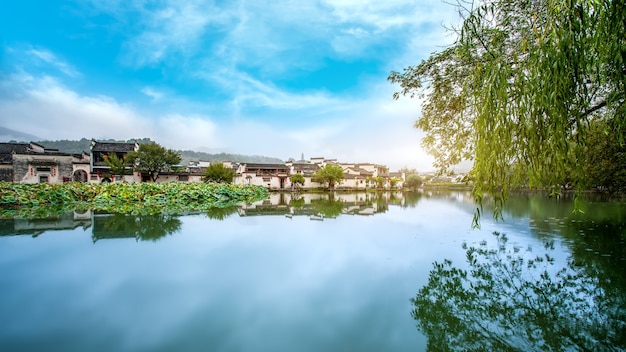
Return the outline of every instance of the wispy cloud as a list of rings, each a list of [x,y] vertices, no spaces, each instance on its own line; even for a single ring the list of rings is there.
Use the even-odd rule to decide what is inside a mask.
[[[152,99],[154,101],[158,101],[162,99],[164,95],[165,94],[153,88],[148,86],[141,89],[141,92]]]
[[[12,76],[1,84],[3,89],[10,85],[16,93],[12,98],[0,98],[0,116],[9,117],[3,125],[11,129],[28,132],[49,139],[106,138],[124,139],[149,137],[170,148],[217,152],[227,151],[237,153],[266,155],[287,159],[304,153],[308,156],[322,156],[338,158],[344,161],[367,161],[387,164],[394,168],[405,166],[429,168],[430,160],[419,147],[419,132],[412,128],[414,102],[406,101],[392,107],[393,102],[383,96],[365,103],[358,101],[344,101],[342,106],[326,112],[328,121],[323,123],[313,117],[315,112],[303,112],[294,119],[294,123],[275,123],[268,112],[266,116],[223,118],[219,120],[200,114],[184,114],[164,112],[160,114],[148,113],[134,106],[121,103],[112,97],[102,96],[85,96],[64,86],[57,80],[48,76],[39,77],[23,74]]]
[[[2,52],[4,69],[10,71],[26,70],[27,71],[35,69],[39,71],[47,72],[54,75],[61,74],[67,77],[74,78],[81,78],[82,74],[79,70],[57,54],[45,48],[39,47],[35,47],[30,44],[24,44],[22,43],[11,46],[0,47]]]
[[[179,1],[175,0],[164,0],[157,4],[140,1],[119,2],[92,1],[96,8],[128,24],[123,56],[129,64],[140,66],[149,65],[173,59],[188,60],[192,58],[201,58],[232,67],[253,67],[272,74],[288,71],[293,68],[315,68],[320,66],[320,58],[329,57],[351,59],[372,46],[387,42],[398,42],[409,41],[416,28],[426,22],[436,21],[446,5],[439,1],[417,2],[412,0],[378,1],[342,1],[338,0],[314,1],[285,0],[281,1],[232,1],[219,3],[210,0]],[[134,24],[129,21],[130,17],[139,19]],[[382,51],[373,55],[387,55]]]
[[[56,68],[63,73],[68,76],[74,78],[82,76],[76,69],[65,61],[59,58],[52,52],[44,49],[35,49],[33,48],[27,52],[27,53]]]

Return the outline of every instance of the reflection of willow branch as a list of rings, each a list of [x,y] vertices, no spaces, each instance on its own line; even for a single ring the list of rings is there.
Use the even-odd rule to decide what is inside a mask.
[[[584,271],[574,268],[572,261],[560,270],[555,270],[553,258],[548,254],[532,256],[529,252],[519,254],[519,249],[506,247],[506,236],[495,233],[498,241],[498,249],[489,249],[485,241],[478,246],[467,249],[468,271],[455,268],[449,260],[435,264],[430,273],[428,282],[411,301],[415,305],[411,315],[418,321],[418,327],[429,337],[428,350],[556,350],[573,349],[582,350],[615,349],[619,344],[626,348],[621,331],[624,325],[623,300],[606,297],[605,291],[598,287],[598,280],[585,275]],[[545,251],[554,249],[550,243]]]

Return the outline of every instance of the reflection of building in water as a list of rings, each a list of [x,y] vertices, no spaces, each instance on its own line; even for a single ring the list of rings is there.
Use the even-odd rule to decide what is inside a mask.
[[[40,219],[20,219],[0,220],[0,236],[27,234],[37,236],[46,231],[73,229],[79,227],[92,228],[92,238],[94,242],[103,239],[133,238],[138,241],[153,241],[178,232],[181,226],[180,216],[195,214],[204,215],[215,220],[223,220],[235,213],[244,216],[280,215],[289,218],[296,216],[306,216],[313,220],[331,219],[341,215],[373,215],[386,212],[390,206],[406,206],[406,204],[414,204],[419,200],[419,196],[409,199],[401,193],[390,192],[374,193],[359,192],[361,193],[303,193],[271,193],[268,199],[242,205],[199,211],[171,214],[164,213],[145,215],[106,214],[89,211],[81,212],[70,212],[59,216]]]
[[[72,230],[81,227],[85,230],[92,226],[91,215],[91,211],[83,212],[72,212],[53,217],[34,219],[22,219],[16,218],[14,219],[0,220],[0,236],[21,235],[30,235],[36,237],[47,231]]]
[[[322,220],[325,218],[334,218],[340,215],[371,215],[384,212],[388,209],[387,205],[389,201],[384,195],[363,193],[339,193],[331,195],[327,193],[306,193],[302,194],[284,193],[272,193],[268,199],[248,204],[242,204],[238,210],[239,216],[279,215],[283,215],[290,218],[294,216],[307,216],[312,220]]]

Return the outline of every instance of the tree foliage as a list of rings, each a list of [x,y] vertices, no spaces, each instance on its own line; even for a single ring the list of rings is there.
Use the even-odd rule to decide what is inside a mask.
[[[344,177],[343,169],[337,165],[328,164],[323,167],[317,170],[313,176],[311,181],[323,184],[328,184],[328,187],[330,190],[334,189],[336,183],[341,181]]]
[[[292,184],[293,184],[297,187],[300,187],[304,185],[305,181],[305,179],[303,175],[301,174],[294,174],[290,176],[290,180]]]
[[[177,152],[173,150],[165,148],[154,142],[139,145],[138,150],[128,153],[125,159],[130,163],[134,165],[135,170],[149,174],[153,182],[156,180],[160,171],[167,171],[171,169],[173,165],[180,163],[181,159],[181,155]]]
[[[104,163],[110,168],[113,175],[123,175],[127,174],[127,165],[124,158],[119,158],[116,153],[112,152],[104,156]]]
[[[624,192],[626,189],[626,156],[626,144],[620,143],[617,132],[607,125],[606,121],[599,121],[591,124],[589,137],[583,160],[584,172],[587,177],[586,188],[593,188],[603,190],[610,192]]]
[[[424,181],[423,181],[422,177],[416,174],[410,174],[406,176],[406,179],[404,183],[404,186],[409,188],[411,189],[415,189],[421,187]]]
[[[475,199],[479,204],[486,193],[493,196],[498,206],[497,215],[511,187],[524,186],[558,189],[567,183],[581,187],[586,177],[581,162],[589,134],[589,122],[601,119],[617,131],[616,138],[623,142],[625,129],[626,69],[626,4],[621,0],[569,0],[521,1],[491,0],[469,3],[462,0],[456,4],[463,21],[461,27],[454,30],[458,38],[451,46],[433,54],[418,65],[405,68],[403,72],[392,72],[388,79],[402,88],[393,98],[403,95],[423,97],[422,114],[415,126],[427,132],[422,144],[436,158],[435,165],[444,172],[464,160],[471,160]]]
[[[203,182],[229,183],[233,183],[232,182],[235,176],[235,171],[231,168],[227,168],[221,163],[214,163],[209,165],[206,169],[203,174]]]
[[[391,177],[393,178],[390,178],[389,183],[391,188],[395,188],[396,187],[402,182],[402,178],[395,177]]]
[[[385,178],[380,176],[376,176],[371,179],[375,182],[376,188],[383,189],[386,182],[386,180]]]

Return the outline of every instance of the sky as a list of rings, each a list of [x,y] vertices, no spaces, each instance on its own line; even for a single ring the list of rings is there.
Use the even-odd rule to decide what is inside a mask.
[[[405,167],[426,171],[432,169],[432,160],[419,145],[424,133],[413,127],[420,113],[420,102],[416,99],[403,98],[393,101],[392,94],[400,88],[387,81],[389,73],[414,65],[453,41],[446,28],[458,21],[454,8],[440,0],[250,0],[22,0],[3,2],[0,6],[0,126],[52,140],[89,138],[102,139],[150,138],[167,148],[209,152],[272,156],[280,159],[322,157],[345,162],[372,162],[386,165],[395,170]]]

